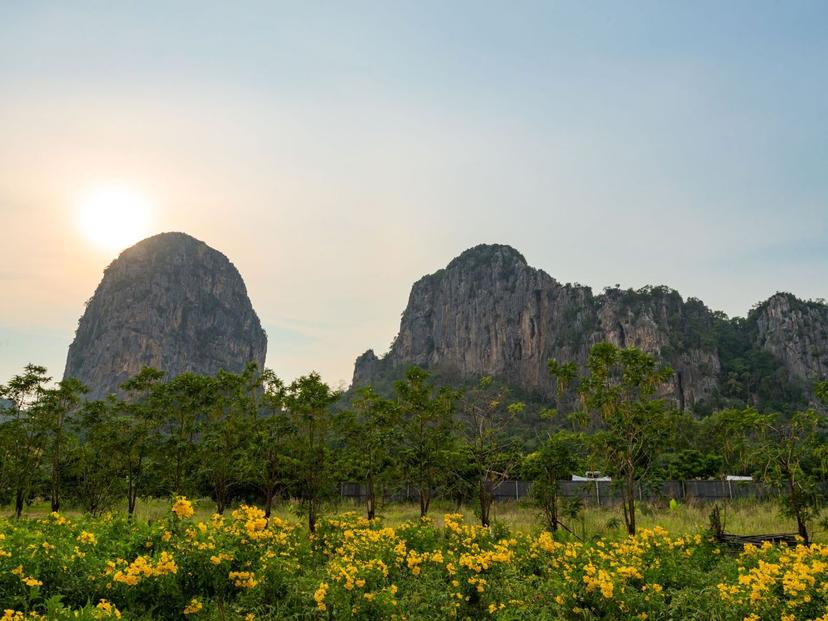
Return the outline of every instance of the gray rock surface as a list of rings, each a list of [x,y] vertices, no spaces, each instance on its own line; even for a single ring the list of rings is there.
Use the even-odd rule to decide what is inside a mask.
[[[251,361],[263,368],[267,343],[266,336],[248,297],[245,285],[238,271],[225,255],[184,233],[163,233],[144,240],[124,251],[107,268],[79,323],[75,338],[69,349],[64,377],[75,377],[91,388],[88,398],[92,399],[119,392],[117,387],[145,366],[157,367],[172,377],[186,371],[212,375],[221,369],[238,373]]]
[[[379,359],[372,350],[357,358],[352,385],[359,386],[393,376],[393,371],[413,364],[468,379],[491,374],[518,388],[548,398],[555,391],[547,370],[547,360],[574,361],[583,371],[591,346],[604,340],[621,347],[634,346],[659,357],[673,367],[674,375],[663,392],[684,410],[712,397],[719,387],[721,366],[716,327],[717,316],[700,301],[692,298],[686,300],[668,287],[649,287],[636,291],[609,288],[597,296],[587,287],[560,283],[546,273],[528,265],[522,254],[504,245],[480,245],[464,252],[443,269],[414,283],[398,334],[387,354]],[[826,352],[827,307],[798,314],[772,298],[759,321],[760,346],[778,355],[793,375],[808,381],[825,377],[826,363],[813,361]]]
[[[828,379],[828,306],[820,303],[803,301],[788,293],[777,293],[759,306],[751,313],[751,317],[756,323],[756,342],[760,348],[773,354],[782,361],[787,369],[795,376],[808,381]]]

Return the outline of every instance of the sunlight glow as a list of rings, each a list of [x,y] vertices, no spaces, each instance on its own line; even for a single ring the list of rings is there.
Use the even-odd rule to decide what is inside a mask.
[[[96,188],[82,197],[78,202],[77,216],[79,229],[87,239],[102,249],[110,251],[119,251],[148,236],[153,205],[147,198],[127,187],[113,185]]]

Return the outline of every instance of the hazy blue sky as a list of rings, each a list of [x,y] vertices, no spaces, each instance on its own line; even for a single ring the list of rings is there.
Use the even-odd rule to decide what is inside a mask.
[[[353,359],[370,346],[383,353],[394,336],[412,281],[443,266],[463,249],[480,242],[510,243],[557,279],[593,285],[665,283],[732,315],[781,289],[806,297],[828,297],[828,2],[496,2],[259,3],[143,2],[4,2],[0,10],[0,383],[31,360],[60,376],[79,315],[115,251],[91,244],[79,226],[78,195],[115,182],[145,197],[153,206],[149,231],[185,230],[228,255],[241,272],[269,338],[268,364],[286,378],[316,368],[330,381],[350,380]]]

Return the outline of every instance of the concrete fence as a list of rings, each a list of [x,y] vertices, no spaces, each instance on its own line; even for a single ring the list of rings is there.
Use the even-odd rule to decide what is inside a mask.
[[[666,481],[655,484],[636,485],[636,495],[639,500],[653,501],[674,499],[685,501],[693,500],[698,502],[746,499],[762,499],[775,495],[776,491],[759,482],[752,481],[698,480]],[[578,481],[564,480],[559,482],[560,496],[565,499],[580,498],[585,504],[602,506],[621,503],[621,491],[616,481]],[[496,487],[493,498],[498,501],[517,501],[529,497],[531,493],[531,481],[513,480],[505,480]],[[387,501],[415,501],[418,496],[417,487],[410,485],[387,487],[376,493]],[[341,498],[359,501],[367,498],[366,485],[348,482],[340,485]],[[824,482],[820,486],[823,497],[828,497],[828,482]]]

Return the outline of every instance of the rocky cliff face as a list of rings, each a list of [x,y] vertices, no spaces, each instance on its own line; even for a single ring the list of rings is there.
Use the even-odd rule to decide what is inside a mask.
[[[563,362],[574,361],[584,370],[589,350],[595,343],[606,341],[622,347],[633,346],[655,355],[671,365],[675,374],[663,391],[681,408],[691,408],[718,395],[722,367],[718,343],[721,319],[697,299],[683,300],[678,293],[665,287],[650,287],[637,291],[608,289],[597,296],[587,287],[559,283],[549,275],[528,265],[521,254],[508,246],[482,244],[463,253],[442,270],[420,279],[413,287],[401,321],[400,331],[387,355],[380,360],[371,350],[360,356],[355,366],[353,384],[357,386],[392,377],[396,371],[413,364],[468,379],[491,374],[518,388],[548,398],[553,394],[553,384],[547,373],[547,362],[551,357]],[[790,333],[800,346],[782,361],[796,374],[809,378],[826,370],[812,362],[803,363],[801,358],[814,355],[824,343],[809,327],[808,336],[802,334],[803,319],[793,319],[787,311],[769,303],[768,318],[758,322],[761,346],[770,351],[782,346]],[[808,321],[824,330],[828,323],[818,311],[811,311]]]
[[[88,398],[97,398],[118,390],[119,385],[146,366],[158,367],[171,377],[187,371],[212,375],[222,369],[238,373],[251,361],[263,368],[266,351],[266,337],[249,299],[241,275],[226,256],[184,233],[165,233],[147,239],[124,251],[106,270],[79,323],[75,338],[69,349],[64,377],[76,377],[91,388]]]
[[[828,378],[828,306],[821,303],[803,301],[788,293],[777,293],[750,313],[750,318],[756,325],[755,343],[763,350],[771,353],[781,361],[791,374],[806,381],[811,382]]]
[[[598,297],[598,313],[600,324],[600,332],[597,338],[620,347],[634,347],[659,357],[672,367],[674,374],[664,392],[673,398],[680,409],[690,408],[714,395],[721,364],[718,353],[710,336],[713,330],[714,314],[698,300],[683,300],[677,292],[664,287],[654,287],[635,292],[610,289]],[[585,361],[579,358],[578,363],[582,365]]]
[[[590,290],[582,287],[563,286],[546,273],[528,266],[522,255],[508,246],[479,246],[468,251],[451,262],[446,269],[421,279],[414,286],[401,322],[400,332],[384,363],[393,367],[415,364],[467,377],[494,375],[510,383],[533,392],[548,393],[551,387],[547,371],[548,358],[584,360],[591,345],[596,342],[597,320],[594,300]]]

